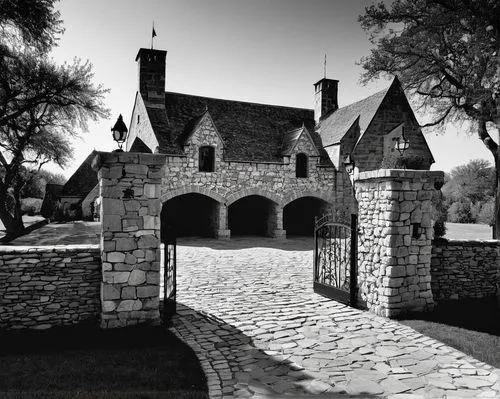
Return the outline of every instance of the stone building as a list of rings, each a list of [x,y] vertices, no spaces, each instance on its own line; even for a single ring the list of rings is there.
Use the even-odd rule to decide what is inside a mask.
[[[434,161],[410,106],[397,79],[386,89],[354,104],[338,108],[338,81],[324,78],[316,83],[314,110],[209,98],[166,91],[166,51],[141,48],[136,56],[139,81],[126,144],[127,151],[161,153],[167,155],[161,195],[163,204],[162,221],[172,226],[179,235],[207,235],[224,238],[237,234],[258,234],[277,237],[293,234],[312,234],[313,218],[330,208],[355,209],[351,183],[343,165],[344,156],[350,154],[360,171],[379,169],[384,160],[394,156],[394,139],[404,133],[411,143],[409,159],[413,168],[427,170]]]
[[[312,234],[314,217],[332,209],[357,212],[350,179],[342,163],[348,154],[352,157],[359,172],[394,166],[399,157],[394,150],[394,140],[404,134],[411,144],[404,159],[408,168],[428,170],[434,160],[405,95],[397,79],[386,89],[348,106],[338,108],[338,81],[324,78],[314,84],[314,109],[306,109],[211,98],[166,91],[166,51],[141,48],[137,54],[138,86],[126,144],[126,151],[166,154],[166,160],[161,191],[162,208],[162,224],[171,226],[178,236],[197,235],[225,238],[240,234],[259,234],[278,238],[296,234]],[[78,200],[83,214],[88,215],[98,191],[96,187],[86,185]],[[66,193],[80,178],[73,176],[62,191]],[[84,161],[83,170],[89,166]]]

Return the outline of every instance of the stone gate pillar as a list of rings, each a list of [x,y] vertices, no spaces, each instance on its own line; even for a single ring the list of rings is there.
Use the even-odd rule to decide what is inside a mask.
[[[160,270],[160,221],[161,203],[160,198],[161,188],[162,168],[166,160],[164,155],[136,153],[111,153],[99,152],[93,160],[92,167],[98,172],[100,203],[102,276],[101,291],[101,328],[121,327],[143,323],[156,324],[160,322],[159,305]]]
[[[392,317],[406,312],[432,310],[433,304],[430,267],[431,257],[431,242],[433,235],[432,207],[431,202],[434,191],[442,186],[444,174],[439,171],[391,170],[382,169],[374,171],[360,173],[355,179],[356,198],[359,204],[358,215],[359,236],[358,241],[358,301],[371,311],[386,317]]]
[[[267,234],[272,237],[276,239],[281,240],[286,238],[286,230],[283,229],[283,208],[281,205],[272,203],[271,208],[271,213],[268,219],[268,223]]]

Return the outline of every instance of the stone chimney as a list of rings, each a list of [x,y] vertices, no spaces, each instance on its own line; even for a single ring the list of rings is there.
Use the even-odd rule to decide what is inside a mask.
[[[317,123],[330,112],[338,109],[338,99],[337,95],[338,91],[338,80],[323,78],[314,84],[315,92],[315,101],[314,116],[316,123]]]
[[[166,59],[167,51],[141,48],[136,56],[136,60],[138,64],[138,89],[141,94],[143,99],[148,106],[156,106],[160,107],[165,105]]]

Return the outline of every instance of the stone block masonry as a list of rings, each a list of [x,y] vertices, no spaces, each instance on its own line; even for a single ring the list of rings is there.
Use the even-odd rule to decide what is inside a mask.
[[[431,262],[432,290],[435,301],[446,300],[455,300],[490,297],[500,295],[500,240],[453,240],[439,239],[433,241]]]
[[[160,323],[159,302],[160,272],[160,220],[161,204],[160,200],[161,182],[165,160],[165,155],[136,153],[107,153],[99,152],[93,162],[93,168],[97,170],[100,190],[99,197],[100,204],[102,272],[101,297],[102,301],[101,328],[114,328],[145,323],[156,324]]]
[[[56,326],[75,324],[85,322],[98,322],[100,314],[100,301],[101,261],[99,247],[88,245],[71,245],[67,246],[23,247],[0,247],[0,329],[22,329],[27,328],[44,329]]]
[[[422,311],[431,310],[434,304],[431,288],[431,242],[433,234],[433,224],[431,218],[431,200],[436,189],[442,186],[444,172],[438,172],[407,170],[381,170],[360,173],[356,178],[356,197],[359,204],[358,219],[359,223],[358,254],[358,281],[359,291],[358,300],[368,309],[382,316],[391,317],[410,311]]]

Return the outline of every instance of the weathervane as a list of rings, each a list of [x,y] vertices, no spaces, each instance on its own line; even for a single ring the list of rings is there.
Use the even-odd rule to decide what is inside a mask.
[[[151,45],[151,49],[153,49],[153,43],[154,37],[158,36],[157,35],[155,31],[154,25],[154,21],[153,20],[152,31]]]

